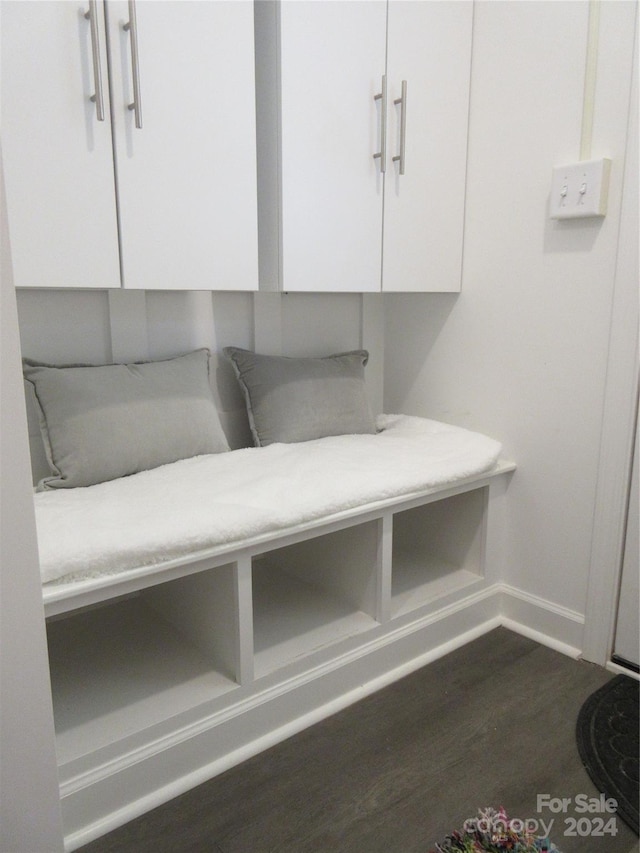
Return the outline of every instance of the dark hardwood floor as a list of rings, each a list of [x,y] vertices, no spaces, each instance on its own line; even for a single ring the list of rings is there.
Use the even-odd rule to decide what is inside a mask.
[[[498,629],[98,840],[82,848],[83,853],[427,853],[437,841],[475,815],[479,807],[503,805],[511,818],[554,820],[551,837],[563,853],[627,853],[638,850],[638,837],[617,817],[617,835],[574,837],[566,834],[569,817],[594,819],[594,814],[576,813],[574,800],[578,794],[598,795],[581,763],[573,734],[579,709],[588,696],[612,676],[600,667],[571,659],[507,630]],[[537,810],[537,794],[572,799],[569,811],[560,814]]]

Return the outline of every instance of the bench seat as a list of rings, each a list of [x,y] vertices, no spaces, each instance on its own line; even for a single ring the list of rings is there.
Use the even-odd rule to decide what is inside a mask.
[[[270,540],[306,525],[312,527],[345,514],[353,515],[430,490],[443,488],[494,469],[502,449],[498,441],[468,430],[427,419],[402,415],[382,415],[377,419],[378,434],[336,436],[295,444],[280,444],[192,458],[126,477],[84,488],[41,492],[34,496],[45,604],[76,597],[80,590],[112,587],[116,595],[126,577],[152,576],[163,568],[240,548],[247,543]]]

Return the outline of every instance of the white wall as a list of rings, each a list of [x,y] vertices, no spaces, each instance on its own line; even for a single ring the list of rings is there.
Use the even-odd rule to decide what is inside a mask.
[[[385,300],[385,409],[416,413],[483,431],[504,441],[505,454],[519,464],[509,491],[505,581],[529,595],[540,597],[579,620],[585,612],[614,289],[635,22],[635,3],[602,3],[591,157],[610,156],[613,160],[609,212],[605,220],[559,222],[548,220],[547,209],[552,166],[581,159],[583,100],[590,4],[581,2],[478,2],[475,11],[463,288],[461,296],[395,297]]]
[[[0,419],[0,695],[2,699],[0,718],[0,851],[8,853],[55,853],[62,850],[63,844],[53,720],[42,599],[39,574],[33,502],[29,485],[25,406],[21,388],[16,306],[6,225],[4,193],[0,162],[1,285],[0,290],[0,378],[1,396]]]

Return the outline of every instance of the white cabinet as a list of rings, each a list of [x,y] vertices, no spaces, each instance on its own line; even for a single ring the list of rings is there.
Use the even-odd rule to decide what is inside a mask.
[[[138,2],[136,18],[142,129],[136,128],[134,111],[127,108],[134,100],[134,73],[131,62],[132,35],[122,28],[129,20],[128,4],[119,0],[108,5],[114,91],[121,96],[114,99],[115,141],[123,264],[124,286],[138,288],[248,290],[257,288],[257,233],[255,87],[253,5],[249,0],[217,0],[213,2]]]
[[[118,287],[120,282],[111,131],[108,119],[110,107],[103,16],[96,14],[99,38],[97,45],[103,77],[103,102],[106,121],[96,121],[96,109],[90,98],[95,92],[92,58],[91,25],[82,15],[81,5],[60,0],[40,2],[3,1],[0,7],[1,46],[2,138],[10,238],[15,285],[20,286],[53,287]]]
[[[284,0],[257,4],[257,61],[259,104],[261,286],[290,291],[453,291],[460,290],[472,29],[472,2],[384,1],[326,3],[321,0]],[[405,80],[406,98],[400,102]]]
[[[156,289],[257,289],[257,223],[253,4],[248,0],[207,3],[186,0],[94,3],[88,21],[84,14],[90,7],[61,2],[24,3],[11,1],[2,3],[3,125],[9,217],[17,286],[120,287],[121,279],[125,287]],[[98,121],[97,104],[91,101],[96,75],[91,35],[92,23],[101,68],[104,121]]]
[[[386,33],[386,2],[328,2],[321,0],[282,3],[280,7],[280,52],[282,289],[296,291],[366,291],[379,289],[382,230],[382,204],[383,182],[372,155],[379,143],[379,115],[373,97],[380,88],[384,65]]]

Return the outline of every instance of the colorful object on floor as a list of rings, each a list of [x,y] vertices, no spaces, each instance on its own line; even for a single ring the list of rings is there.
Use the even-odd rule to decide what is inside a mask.
[[[508,853],[560,853],[559,849],[547,838],[536,836],[528,822],[518,819],[510,819],[502,807],[497,811],[491,808],[478,810],[477,817],[467,819],[460,831],[455,831],[432,849],[429,853]]]

